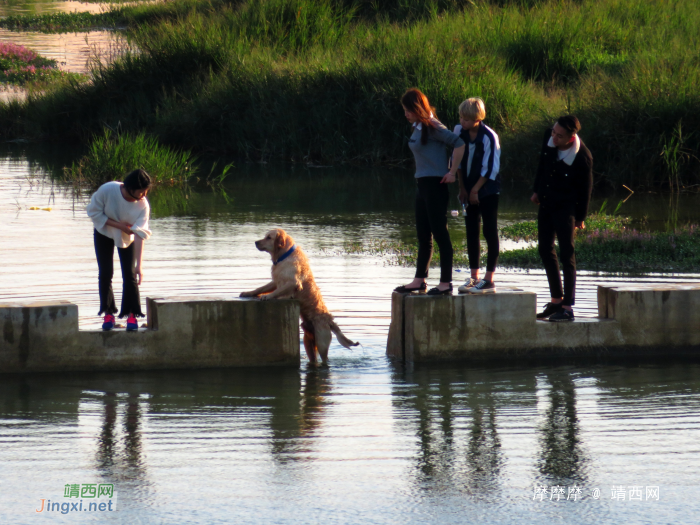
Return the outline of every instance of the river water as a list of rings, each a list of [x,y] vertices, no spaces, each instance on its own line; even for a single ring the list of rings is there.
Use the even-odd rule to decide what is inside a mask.
[[[327,303],[346,334],[364,346],[351,351],[332,343],[330,368],[269,369],[52,374],[0,377],[0,523],[23,524],[45,519],[58,523],[213,523],[260,524],[506,523],[619,524],[696,523],[700,510],[700,364],[693,362],[664,361],[560,363],[507,366],[402,366],[385,358],[391,289],[411,279],[413,269],[394,266],[379,256],[344,254],[343,244],[372,238],[412,240],[412,180],[410,172],[239,165],[225,184],[229,201],[202,188],[190,197],[186,208],[168,206],[164,197],[153,196],[153,237],[145,246],[143,296],[235,295],[266,282],[271,261],[252,244],[270,227],[284,227],[307,253]],[[4,239],[0,251],[0,302],[67,299],[79,305],[81,329],[98,328],[97,272],[85,202],[47,175],[69,162],[58,153],[15,146],[0,152],[0,217]],[[699,275],[614,276],[580,273],[577,316],[596,315],[595,286],[601,282],[699,281]],[[61,50],[61,38],[72,38],[61,59],[76,70],[89,51],[78,43],[85,35],[41,39],[44,35],[0,35],[34,48],[52,57],[50,47]],[[540,308],[548,298],[543,271],[499,271],[498,284],[536,291]],[[656,226],[668,216],[664,197],[634,195],[623,210]],[[502,224],[535,216],[524,191],[505,188],[500,217]],[[112,505],[103,511],[91,509],[91,486],[113,485]],[[680,220],[698,220],[695,198],[682,201]],[[461,243],[464,228],[460,218],[450,221],[454,241]]]
[[[346,334],[364,345],[352,352],[332,343],[330,369],[271,370],[230,370],[4,376],[0,385],[0,522],[34,523],[42,500],[79,505],[79,498],[64,498],[64,485],[114,484],[114,511],[43,511],[54,521],[69,523],[438,523],[691,523],[700,510],[700,416],[700,370],[698,364],[671,362],[603,363],[487,367],[458,365],[405,367],[385,358],[391,288],[412,278],[412,269],[389,265],[380,257],[342,254],[343,243],[373,238],[410,239],[412,235],[411,197],[413,186],[410,172],[296,168],[244,165],[235,169],[226,186],[229,202],[205,189],[191,196],[188,209],[173,214],[154,196],[153,236],[146,245],[143,296],[219,294],[227,297],[262,284],[269,277],[270,260],[252,245],[270,227],[284,227],[308,253],[324,297]],[[47,176],[43,167],[14,147],[0,162],[0,214],[5,238],[0,256],[0,303],[20,299],[68,299],[79,304],[82,328],[97,328],[97,272],[85,202]],[[659,276],[640,278],[583,274],[577,315],[595,315],[595,284],[602,282],[697,280],[699,276]],[[543,272],[502,271],[498,281],[538,292],[540,307],[547,297]],[[517,220],[534,214],[520,193],[505,191],[502,221]],[[457,243],[463,236],[463,224],[456,218],[450,225]]]

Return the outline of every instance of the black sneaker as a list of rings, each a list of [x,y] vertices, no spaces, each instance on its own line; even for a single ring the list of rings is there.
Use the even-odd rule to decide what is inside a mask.
[[[423,282],[418,288],[408,288],[402,285],[394,289],[394,292],[403,293],[415,293],[422,294],[426,293],[427,287],[427,283]]]
[[[575,317],[574,316],[573,310],[569,310],[562,308],[559,311],[551,315],[548,320],[551,322],[561,322],[574,321]]]
[[[437,287],[430,289],[427,293],[427,295],[451,295],[453,291],[453,287],[450,283],[450,287],[444,290],[441,290]]]
[[[536,315],[537,319],[546,319],[555,313],[562,309],[561,303],[552,303],[550,302],[545,305],[544,311]]]

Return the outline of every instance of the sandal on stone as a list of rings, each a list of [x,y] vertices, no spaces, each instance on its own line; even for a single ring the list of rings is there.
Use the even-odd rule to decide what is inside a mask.
[[[394,292],[403,293],[425,293],[427,289],[427,283],[423,282],[418,288],[409,288],[403,285],[398,287],[394,289]]]
[[[453,291],[453,288],[451,284],[450,287],[444,290],[441,290],[437,287],[430,289],[427,293],[427,295],[451,295]]]

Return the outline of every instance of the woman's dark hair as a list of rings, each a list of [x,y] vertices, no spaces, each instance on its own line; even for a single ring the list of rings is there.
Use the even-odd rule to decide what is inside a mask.
[[[426,145],[429,131],[436,128],[433,119],[437,119],[435,109],[430,106],[428,99],[421,91],[415,88],[412,88],[407,90],[401,98],[401,102],[404,108],[417,116],[418,121],[422,124],[421,135],[421,144]]]
[[[151,178],[145,170],[141,169],[136,169],[125,176],[123,183],[125,188],[130,192],[149,189],[152,184]]]
[[[578,133],[580,131],[581,127],[580,123],[576,116],[572,115],[567,115],[558,118],[557,123],[563,128],[570,134]]]

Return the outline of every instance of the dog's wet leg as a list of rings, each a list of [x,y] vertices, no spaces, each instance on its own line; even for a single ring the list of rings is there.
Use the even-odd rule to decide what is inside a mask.
[[[324,365],[328,363],[328,353],[329,349],[332,339],[332,334],[326,322],[322,326],[317,326],[315,332],[315,338],[318,351]]]
[[[310,363],[315,365],[317,361],[316,352],[316,343],[314,327],[312,323],[303,319],[301,326],[304,333],[303,340],[306,353]]]

